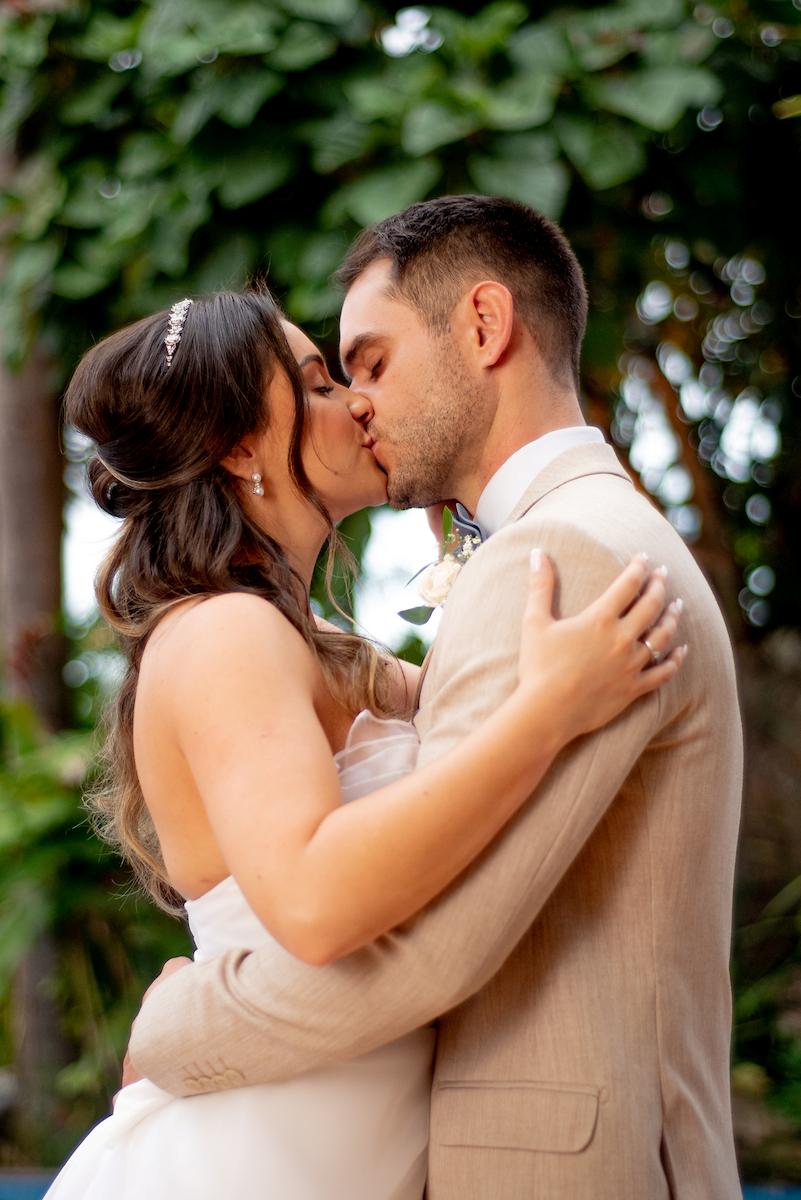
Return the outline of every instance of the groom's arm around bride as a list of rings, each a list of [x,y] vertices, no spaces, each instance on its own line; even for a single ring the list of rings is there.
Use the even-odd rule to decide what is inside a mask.
[[[690,654],[683,672],[664,689],[643,699],[604,730],[568,746],[526,808],[465,876],[417,918],[363,950],[323,969],[304,966],[274,943],[181,972],[150,996],[135,1027],[131,1053],[139,1069],[175,1094],[214,1089],[221,1062],[251,1083],[286,1078],[387,1042],[441,1015],[433,1094],[430,1196],[520,1197],[541,1184],[567,1197],[690,1196],[727,1200],[737,1192],[727,1087],[730,1010],[728,967],[733,863],[739,816],[741,745],[731,652],[717,607],[685,546],[647,501],[638,496],[608,446],[579,446],[564,454],[535,479],[510,523],[492,537],[464,570],[451,592],[423,688],[418,721],[424,762],[444,752],[496,706],[513,686],[529,550],[537,544],[553,558],[560,579],[559,612],[572,615],[601,593],[629,555],[644,547],[669,567],[672,590],[684,598]]]

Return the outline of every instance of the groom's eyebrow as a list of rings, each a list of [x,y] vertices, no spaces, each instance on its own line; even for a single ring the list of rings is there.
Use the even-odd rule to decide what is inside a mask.
[[[357,335],[354,339],[344,355],[341,358],[341,363],[342,369],[350,381],[351,370],[350,369],[355,361],[368,345],[379,339],[380,335],[374,332],[368,332]]]

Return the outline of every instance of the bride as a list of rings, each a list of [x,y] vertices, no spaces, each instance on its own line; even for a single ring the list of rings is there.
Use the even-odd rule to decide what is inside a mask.
[[[682,648],[645,671],[641,637],[666,654],[675,634],[677,614],[665,606],[665,578],[637,557],[592,606],[573,619],[552,619],[553,578],[548,560],[534,554],[516,690],[468,742],[415,772],[416,736],[410,720],[418,670],[314,616],[308,599],[312,572],[324,544],[336,549],[335,523],[361,507],[386,501],[385,478],[348,406],[354,394],[333,381],[318,350],[262,290],[183,302],[110,336],[84,356],[66,394],[66,418],[96,445],[87,474],[96,503],[124,521],[96,583],[101,610],[122,641],[129,667],[112,709],[104,781],[91,800],[103,832],[124,854],[157,903],[187,913],[198,960],[274,938],[291,954],[317,967],[348,955],[413,916],[459,876],[530,796],[560,750],[573,739],[602,725],[677,672]],[[55,1200],[278,1198],[288,1200],[420,1200],[424,1186],[433,1030],[425,1027],[371,1053],[282,1083],[242,1087],[177,1100],[145,1079],[122,1089],[112,1116],[95,1128],[66,1164],[47,1196]]]

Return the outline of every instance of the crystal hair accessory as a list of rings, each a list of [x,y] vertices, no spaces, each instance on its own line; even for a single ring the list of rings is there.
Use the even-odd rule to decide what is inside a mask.
[[[189,308],[193,302],[190,298],[185,298],[171,307],[167,332],[164,341],[166,349],[166,364],[168,368],[171,366],[173,357],[181,338],[184,324]]]

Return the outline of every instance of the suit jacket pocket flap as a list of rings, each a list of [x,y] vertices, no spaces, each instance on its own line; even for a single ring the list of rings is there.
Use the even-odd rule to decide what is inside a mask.
[[[432,1110],[432,1139],[443,1146],[488,1147],[577,1154],[589,1145],[596,1127],[599,1100],[598,1087],[541,1083],[482,1083],[441,1083],[434,1091]]]

